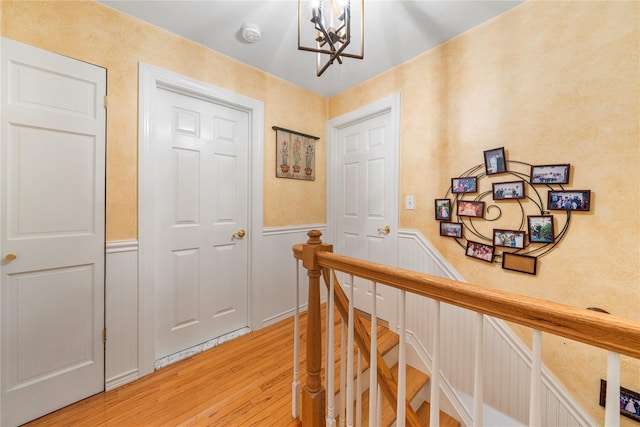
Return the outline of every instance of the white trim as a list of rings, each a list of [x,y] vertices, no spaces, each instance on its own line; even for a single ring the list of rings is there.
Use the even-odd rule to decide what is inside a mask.
[[[262,245],[263,189],[263,167],[264,103],[260,101],[166,70],[143,63],[139,63],[139,196],[138,201],[139,235],[139,370],[141,376],[153,372],[155,363],[154,302],[153,253],[154,249],[153,214],[155,207],[152,173],[155,163],[150,145],[153,140],[154,107],[157,87],[162,87],[180,93],[246,111],[249,115],[249,149],[250,153],[249,180],[249,221],[247,237],[249,241],[249,271],[248,324],[252,329],[259,324],[261,307],[258,303],[260,296],[260,287],[254,283],[260,276],[258,268]]]
[[[134,369],[129,371],[112,378],[109,378],[106,382],[105,387],[105,391],[109,391],[126,384],[133,381],[137,380],[139,378],[138,373],[138,369]]]
[[[436,265],[445,273],[447,278],[460,281],[465,281],[459,273],[454,269],[431,243],[424,237],[420,231],[408,229],[400,229],[398,232],[398,238],[404,238],[413,240]]]
[[[263,236],[267,237],[270,236],[290,234],[304,233],[313,230],[318,230],[322,231],[327,229],[327,224],[312,224],[310,225],[289,226],[279,227],[267,227],[263,228]]]
[[[125,241],[114,241],[106,242],[105,247],[105,252],[106,254],[127,252],[131,252],[138,251],[139,247],[137,240],[127,240]]]

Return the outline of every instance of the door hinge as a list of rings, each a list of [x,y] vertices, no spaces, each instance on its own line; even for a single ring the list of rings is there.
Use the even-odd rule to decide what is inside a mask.
[[[108,106],[108,98],[105,94],[104,99],[104,108],[106,109]]]
[[[107,335],[107,331],[105,327],[103,330],[102,339],[103,337],[103,343],[105,343],[106,345]]]

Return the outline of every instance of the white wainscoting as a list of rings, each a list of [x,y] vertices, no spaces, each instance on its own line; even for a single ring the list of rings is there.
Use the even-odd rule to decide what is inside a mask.
[[[307,232],[311,230],[319,230],[324,233],[327,228],[325,224],[315,224],[299,226],[263,228],[262,276],[259,282],[262,286],[261,301],[263,317],[262,322],[262,328],[294,315],[296,292],[296,262],[293,256],[292,248],[295,244],[304,243],[308,240]],[[308,291],[307,286],[306,271],[300,264],[299,268],[300,280],[300,309],[305,310],[307,306]]]
[[[115,241],[106,243],[105,279],[106,323],[107,335],[105,359],[105,389],[110,390],[138,378],[138,241]]]
[[[528,421],[530,370],[531,362],[530,351],[500,319],[485,317],[485,384],[484,397],[485,403],[484,420],[486,425],[526,425]],[[464,424],[470,425],[472,421],[473,369],[474,363],[474,323],[475,313],[446,304],[441,304],[441,380],[442,392],[454,406]],[[399,234],[399,267],[459,281],[465,281],[423,236],[419,231],[401,230]],[[550,372],[543,367],[542,385],[543,426],[594,426],[598,425],[575,402]],[[415,296],[407,296],[407,327],[409,331],[409,340],[426,365],[430,366],[433,337],[433,301]]]

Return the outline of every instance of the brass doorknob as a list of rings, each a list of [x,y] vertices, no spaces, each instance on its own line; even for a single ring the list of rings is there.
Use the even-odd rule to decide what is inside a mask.
[[[12,253],[10,253],[5,256],[5,260],[10,261],[12,261],[16,259],[17,257],[17,255]]]
[[[389,234],[390,232],[390,225],[389,227],[388,225],[383,228],[379,228],[377,229],[378,233],[382,233]]]
[[[240,229],[237,233],[233,234],[232,238],[242,238],[244,237],[246,233],[244,229]]]

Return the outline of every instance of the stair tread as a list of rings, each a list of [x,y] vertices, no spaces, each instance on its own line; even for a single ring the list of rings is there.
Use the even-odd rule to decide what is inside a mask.
[[[399,335],[390,330],[385,326],[378,323],[376,328],[377,332],[377,347],[379,352],[384,356],[396,347],[399,342]],[[338,380],[340,371],[341,361],[340,342],[341,338],[341,322],[338,313],[336,312],[335,333],[334,345],[335,351],[334,355],[335,361],[334,370],[336,377],[334,392],[337,395],[340,391],[340,384]],[[371,321],[365,317],[358,316],[365,326],[366,330],[370,333],[371,327]],[[361,368],[363,372],[368,369],[369,365],[368,360],[363,360]],[[354,376],[357,374],[354,367]],[[353,347],[357,349],[357,343]],[[357,355],[357,350],[353,353]],[[324,377],[324,367],[322,374]]]
[[[416,412],[421,425],[428,426],[430,422],[430,406],[429,402],[423,402]],[[460,422],[446,413],[440,410],[440,427],[460,427]]]
[[[429,380],[429,376],[407,364],[406,367],[406,394],[408,401],[412,400]],[[395,420],[395,408],[393,408],[386,398],[383,397],[382,402],[382,426],[391,426]],[[363,393],[362,402],[362,425],[369,425],[369,389]],[[396,364],[391,370],[394,377],[397,381],[398,371],[398,365]]]

